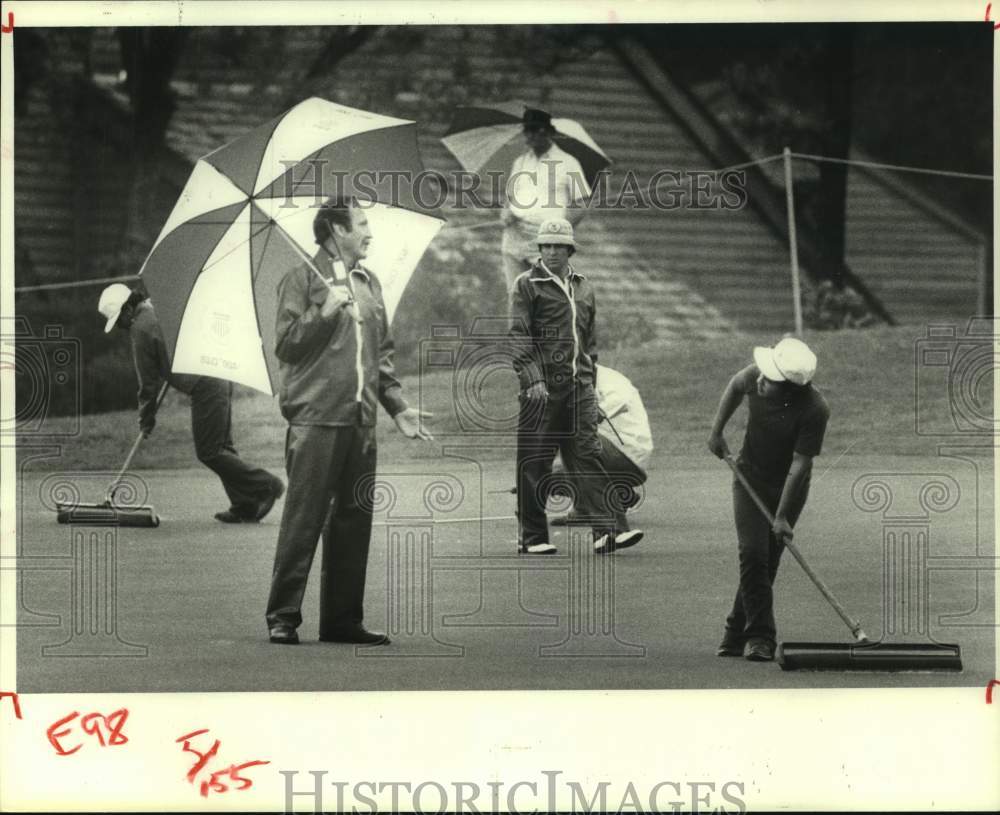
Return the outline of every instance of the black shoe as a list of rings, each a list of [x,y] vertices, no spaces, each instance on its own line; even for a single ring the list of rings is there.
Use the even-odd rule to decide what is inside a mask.
[[[231,508],[230,509],[214,514],[215,519],[223,523],[231,524],[252,523],[256,522],[255,518],[242,514]]]
[[[385,633],[369,631],[360,625],[339,629],[320,635],[320,641],[325,642],[348,643],[363,645],[388,645],[392,641]]]
[[[747,644],[746,659],[751,661],[764,662],[773,660],[775,647],[773,643],[763,638],[751,638]]]
[[[275,625],[269,629],[269,639],[272,644],[295,645],[299,644],[299,638],[296,631],[293,627],[286,625]]]
[[[716,656],[723,657],[743,657],[746,641],[729,638],[728,636],[723,638],[716,652]]]
[[[255,513],[254,520],[258,522],[262,520],[271,510],[276,502],[285,493],[285,486],[281,479],[275,477],[269,496],[259,503]]]

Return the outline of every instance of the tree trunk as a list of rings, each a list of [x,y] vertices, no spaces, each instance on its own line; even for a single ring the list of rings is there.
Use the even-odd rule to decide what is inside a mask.
[[[187,34],[187,28],[119,28],[117,33],[123,66],[126,72],[126,89],[130,98],[132,113],[132,132],[131,171],[128,217],[123,250],[126,257],[141,259],[149,249],[158,227],[153,206],[156,177],[155,171],[157,155],[164,146],[166,131],[176,106],[170,83],[180,57]]]
[[[845,159],[849,157],[851,142],[853,73],[854,57],[854,26],[849,23],[829,26],[820,67],[826,76],[824,105],[826,126],[822,139],[822,154],[832,158]],[[846,209],[848,165],[824,162],[820,166],[816,211],[822,257],[823,274],[840,289],[844,284],[843,274],[845,265],[846,237]]]

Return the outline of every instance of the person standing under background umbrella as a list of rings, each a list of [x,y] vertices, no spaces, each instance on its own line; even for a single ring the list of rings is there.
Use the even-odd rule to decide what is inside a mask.
[[[548,112],[528,106],[520,100],[457,107],[448,130],[441,140],[464,169],[495,179],[508,174],[503,199],[502,267],[509,294],[513,289],[514,280],[539,257],[535,242],[538,228],[548,218],[563,218],[576,225],[583,218],[592,190],[600,185],[602,175],[612,161],[578,121],[560,117],[553,120]]]
[[[393,345],[380,282],[360,261],[367,255],[371,236],[364,210],[352,201],[330,199],[313,218],[313,235],[320,249],[315,258],[288,272],[279,285],[275,351],[281,367],[280,408],[289,425],[286,440],[286,463],[289,485],[277,545],[266,616],[271,643],[297,645],[303,596],[319,538],[323,537],[319,632],[320,641],[376,645],[389,644],[387,635],[363,627],[363,606],[373,510],[370,493],[376,469],[376,405],[381,404],[407,438],[433,439],[420,420],[430,415],[408,407],[394,373]]]
[[[215,514],[215,518],[224,523],[256,523],[264,518],[285,490],[281,479],[265,470],[248,464],[240,458],[233,444],[231,407],[233,383],[211,377],[171,373],[169,357],[161,329],[151,302],[141,291],[134,291],[118,282],[105,288],[100,297],[98,310],[106,320],[105,333],[116,327],[129,331],[139,388],[139,427],[147,437],[152,432],[156,421],[157,395],[165,380],[191,398],[192,433],[198,460],[218,475],[231,503],[229,509]]]
[[[575,227],[587,212],[580,204],[590,196],[590,189],[580,162],[553,142],[555,132],[549,112],[528,107],[523,113],[523,133],[528,149],[513,162],[508,179],[506,202],[501,216],[504,227],[501,248],[503,269],[508,292],[513,291],[514,282],[521,273],[527,270],[538,256],[537,241],[538,230],[543,221],[553,218],[564,218]]]

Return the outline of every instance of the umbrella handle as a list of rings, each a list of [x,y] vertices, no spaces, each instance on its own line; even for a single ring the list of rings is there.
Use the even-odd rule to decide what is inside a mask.
[[[628,411],[628,404],[622,404],[612,413],[610,414],[605,413],[605,417],[609,420],[615,418],[621,414]]]
[[[623,408],[610,415],[606,414],[605,412],[599,409],[600,421],[606,422],[618,440],[619,443],[624,447],[625,443],[620,434],[615,427],[611,420],[612,416],[617,416],[626,410]]]
[[[328,289],[332,289],[334,284],[330,283],[320,272],[313,262],[313,261],[298,245],[280,226],[275,225],[278,233],[282,235],[289,244],[302,260],[327,287]],[[350,280],[349,273],[345,284],[350,292],[351,298],[348,310],[353,319],[360,323],[362,319],[358,310]]]

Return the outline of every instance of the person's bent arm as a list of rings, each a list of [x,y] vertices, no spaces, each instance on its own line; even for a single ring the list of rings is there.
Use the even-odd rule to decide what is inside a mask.
[[[338,321],[350,318],[344,306],[351,302],[348,290],[343,286],[335,285],[328,290],[326,300],[321,304],[311,303],[308,294],[308,280],[304,285],[299,271],[293,271],[281,282],[276,326],[276,340],[275,353],[279,360],[293,365],[313,351],[325,345]]]
[[[544,395],[545,390],[544,373],[537,345],[531,331],[532,317],[527,288],[531,285],[522,278],[517,281],[510,297],[508,336],[512,346],[512,365],[519,379],[521,390],[532,397]]]
[[[155,338],[143,332],[132,330],[132,345],[134,365],[139,383],[138,398],[139,427],[146,436],[150,435],[155,427],[158,395],[166,375],[161,369],[161,364]]]
[[[744,391],[742,380],[745,370],[732,377],[724,391],[717,409],[708,441],[708,449],[721,460],[730,452],[723,436],[724,428],[744,398]]]
[[[382,339],[379,351],[378,399],[381,405],[392,418],[405,411],[409,406],[402,394],[402,387],[395,375],[394,362],[394,342],[383,301],[382,320]],[[381,289],[377,297],[382,300]]]
[[[591,298],[590,302],[591,308],[586,334],[585,352],[592,362],[594,367],[594,379],[596,388],[598,358],[599,357],[597,337],[596,302],[596,298]]]
[[[792,528],[787,519],[789,509],[802,488],[812,469],[812,457],[795,451],[789,471],[784,483],[772,530],[778,540],[782,543],[793,538]]]

